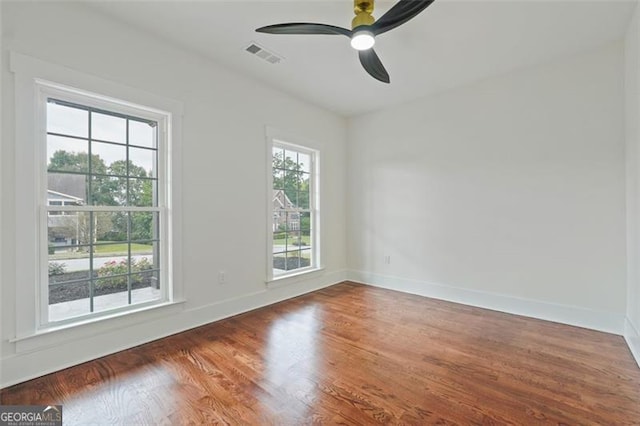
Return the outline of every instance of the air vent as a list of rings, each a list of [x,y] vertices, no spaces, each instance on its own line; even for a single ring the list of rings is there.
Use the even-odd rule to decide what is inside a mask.
[[[252,42],[245,50],[250,53],[272,64],[277,64],[284,58],[270,51],[259,45],[254,42]]]

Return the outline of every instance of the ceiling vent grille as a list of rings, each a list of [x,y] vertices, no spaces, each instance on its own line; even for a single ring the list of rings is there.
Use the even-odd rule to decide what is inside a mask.
[[[276,54],[253,42],[244,50],[272,64],[278,64],[284,58]]]

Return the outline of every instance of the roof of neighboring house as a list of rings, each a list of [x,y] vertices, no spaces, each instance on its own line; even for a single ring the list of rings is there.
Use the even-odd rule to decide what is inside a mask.
[[[295,206],[291,201],[286,194],[284,190],[281,189],[277,190],[273,189],[273,203],[277,202],[280,206],[280,208],[295,208]]]
[[[47,179],[48,183],[47,188],[52,191],[68,196],[75,197],[81,200],[86,200],[87,195],[87,177],[84,175],[64,173],[49,173]]]
[[[79,203],[83,203],[85,201],[81,198],[77,197],[67,194],[51,190],[47,190],[47,199],[50,200],[70,201],[74,201]]]

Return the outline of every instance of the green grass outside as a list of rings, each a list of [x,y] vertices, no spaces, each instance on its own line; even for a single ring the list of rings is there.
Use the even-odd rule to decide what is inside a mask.
[[[309,236],[302,236],[301,238],[303,245],[310,245],[311,237]],[[285,245],[286,243],[286,239],[282,238],[280,239],[274,239],[273,242],[274,245]],[[290,238],[289,241],[289,245],[291,245],[291,243],[295,241],[295,239]]]
[[[120,244],[98,245],[95,246],[95,253],[102,254],[123,253],[127,253],[128,249],[128,244],[124,243],[118,243]],[[153,246],[144,244],[132,243],[131,246],[131,252],[136,254],[145,253],[152,253]],[[101,240],[100,243],[104,243]]]
[[[94,245],[94,257],[124,256],[128,255],[128,244],[124,243],[113,243],[115,244],[101,245]],[[89,253],[85,251],[80,251],[76,252],[61,252],[49,255],[49,260],[67,260],[72,259],[87,258],[89,257]],[[152,254],[154,246],[145,244],[133,243],[131,245],[131,254]],[[99,244],[109,243],[107,241],[98,241]]]

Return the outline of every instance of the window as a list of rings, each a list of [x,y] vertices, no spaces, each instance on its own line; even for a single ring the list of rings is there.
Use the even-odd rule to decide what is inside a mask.
[[[319,244],[318,221],[319,215],[317,194],[318,184],[318,151],[272,139],[270,179],[271,183],[269,236],[271,249],[269,259],[269,279],[278,279],[289,275],[319,269]]]
[[[15,255],[15,336],[12,340],[18,353],[36,350],[95,335],[100,332],[128,327],[183,310],[181,233],[173,231],[181,229],[181,146],[182,102],[10,51],[10,64],[15,90],[15,175],[15,231],[13,240]],[[108,257],[116,261],[112,268],[103,268]],[[55,295],[51,284],[61,284]]]
[[[43,130],[42,164],[41,225],[40,240],[43,269],[48,272],[40,278],[40,326],[55,325],[165,302],[169,299],[167,267],[167,195],[166,176],[168,169],[166,157],[168,114],[154,110],[40,83],[40,119]]]

